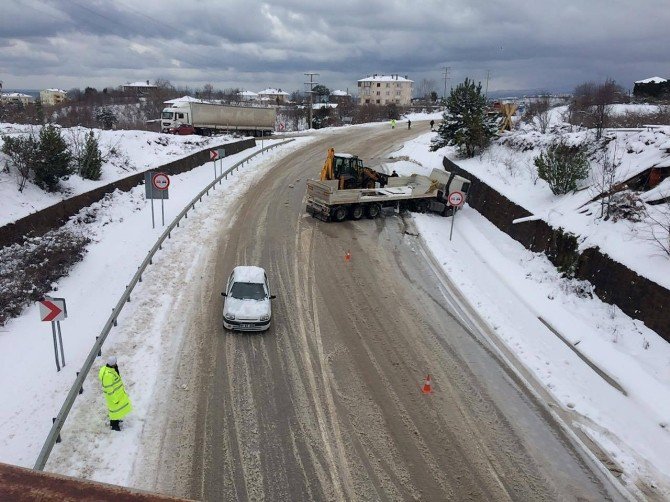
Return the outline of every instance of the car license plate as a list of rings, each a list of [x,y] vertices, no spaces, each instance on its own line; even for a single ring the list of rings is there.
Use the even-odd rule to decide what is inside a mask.
[[[243,328],[252,328],[253,326],[253,324],[241,324],[240,327]]]

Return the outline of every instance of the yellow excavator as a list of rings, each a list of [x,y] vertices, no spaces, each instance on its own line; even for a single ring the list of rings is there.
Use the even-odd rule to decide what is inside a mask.
[[[389,175],[374,170],[363,165],[363,161],[355,155],[344,153],[335,153],[334,148],[329,148],[325,162],[321,172],[320,181],[339,180],[338,189],[374,188],[377,181],[382,188],[387,184]]]

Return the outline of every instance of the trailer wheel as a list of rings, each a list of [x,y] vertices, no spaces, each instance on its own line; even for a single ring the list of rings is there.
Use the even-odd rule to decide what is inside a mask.
[[[363,217],[364,213],[365,213],[364,208],[362,205],[356,205],[351,208],[350,214],[352,219],[355,220],[359,220]]]
[[[423,213],[427,212],[428,208],[429,208],[429,204],[427,201],[423,200],[419,200],[415,202],[416,212]]]
[[[377,203],[372,203],[367,206],[367,217],[371,219],[378,217],[381,211],[381,206]]]
[[[333,221],[340,222],[344,221],[346,219],[347,215],[347,208],[344,206],[339,206],[334,209],[332,213],[332,217]]]

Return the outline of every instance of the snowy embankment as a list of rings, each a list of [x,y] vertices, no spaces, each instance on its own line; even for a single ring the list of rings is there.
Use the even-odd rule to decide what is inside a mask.
[[[125,434],[115,436],[109,431],[97,377],[98,363],[94,366],[63,430],[64,441],[55,448],[46,469],[117,484],[128,485],[138,438],[150,414],[154,388],[158,377],[170,363],[173,350],[177,350],[183,335],[182,320],[189,317],[188,308],[194,308],[192,288],[200,286],[202,262],[198,259],[209,241],[215,239],[233,217],[239,197],[263,174],[274,160],[305,143],[309,138],[300,138],[293,143],[258,156],[221,184],[197,205],[193,216],[175,231],[159,253],[119,317],[119,325],[111,331],[102,354],[116,354],[135,412],[125,421]],[[5,395],[7,405],[0,408],[0,461],[32,467],[61,404],[102,327],[138,266],[163,230],[160,224],[160,203],[156,204],[157,227],[152,230],[150,204],[144,199],[144,186],[139,186],[128,192],[115,191],[91,207],[98,214],[93,222],[85,223],[73,218],[68,226],[92,239],[84,259],[73,268],[69,276],[60,280],[52,295],[66,298],[69,318],[61,322],[67,367],[56,373],[49,323],[40,323],[37,306],[30,307],[18,318],[9,321],[0,333],[0,352],[3,356],[0,379],[9,383]],[[165,203],[166,224],[213,178],[213,165],[208,163],[189,172],[171,177],[170,197]],[[224,158],[224,170],[259,148]]]
[[[634,491],[634,483],[643,483],[649,492],[670,498],[670,384],[670,345],[641,322],[630,318],[617,308],[591,296],[589,285],[562,277],[544,255],[531,252],[499,230],[467,205],[456,217],[453,240],[448,239],[451,219],[433,215],[412,215],[425,245],[463,294],[479,312],[490,328],[571,417],[574,425],[596,442],[623,471],[623,478]],[[544,181],[530,179],[526,164],[533,158],[499,145],[479,158],[455,161],[512,199],[527,207],[555,225],[559,224],[584,236],[581,245],[598,245],[647,277],[665,285],[670,285],[670,262],[644,240],[636,240],[630,226],[586,217],[574,210],[585,202],[579,192],[568,202],[552,195]],[[397,170],[401,175],[441,168],[442,155],[453,157],[451,149],[434,152],[427,151],[432,134],[426,134],[407,144],[393,155],[405,159],[385,166]],[[628,175],[659,156],[657,138],[644,151],[628,154],[625,163]],[[635,135],[621,140],[626,145],[640,140]],[[656,138],[651,132],[647,139]]]
[[[0,227],[36,211],[43,209],[71,196],[83,193],[145,170],[165,164],[212,146],[239,140],[229,135],[206,137],[191,135],[178,136],[145,131],[129,130],[112,131],[93,129],[94,134],[99,138],[99,145],[103,159],[101,179],[95,181],[83,179],[75,173],[61,183],[61,192],[47,193],[30,182],[21,193],[17,189],[17,174],[14,168],[0,170],[0,199],[4,202],[0,216]],[[36,126],[0,123],[0,149],[3,143],[1,136],[16,137],[32,133],[38,138],[40,128]],[[77,143],[82,144],[89,129],[78,127],[62,129],[62,136],[71,149]],[[4,168],[8,160],[6,155],[0,152],[0,167]]]

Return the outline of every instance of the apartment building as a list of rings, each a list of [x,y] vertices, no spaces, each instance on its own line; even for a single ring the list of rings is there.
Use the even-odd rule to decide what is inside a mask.
[[[9,93],[0,93],[0,101],[4,104],[19,104],[26,105],[34,103],[34,97],[30,95],[18,92],[13,92]]]
[[[380,75],[374,74],[374,75],[358,80],[358,84],[359,104],[387,105],[392,103],[401,106],[411,105],[412,89],[413,81],[406,76],[402,77],[397,74],[387,75]]]
[[[59,104],[63,102],[67,99],[67,95],[66,91],[54,88],[53,88],[40,91],[40,101],[45,105],[53,106]]]

